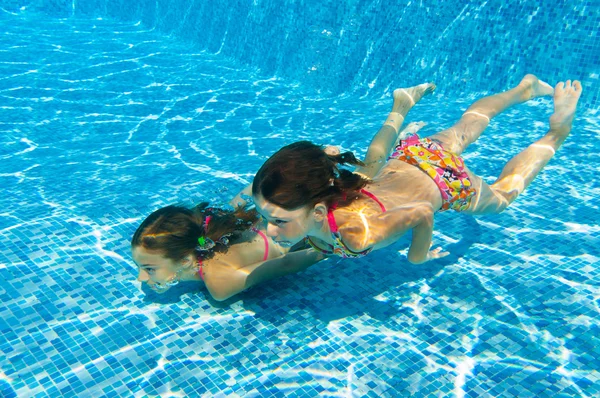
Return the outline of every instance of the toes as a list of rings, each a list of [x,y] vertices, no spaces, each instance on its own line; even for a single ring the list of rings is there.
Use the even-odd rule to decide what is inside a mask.
[[[555,90],[557,94],[561,94],[576,93],[580,94],[582,90],[582,86],[580,81],[576,80],[570,81],[572,80],[568,80],[565,82],[560,82],[555,86]]]

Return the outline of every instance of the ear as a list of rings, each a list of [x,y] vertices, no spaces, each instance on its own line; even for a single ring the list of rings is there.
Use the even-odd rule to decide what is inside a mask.
[[[318,202],[314,207],[312,212],[313,214],[314,220],[317,222],[324,222],[327,218],[327,212],[328,214],[327,206],[322,202]]]

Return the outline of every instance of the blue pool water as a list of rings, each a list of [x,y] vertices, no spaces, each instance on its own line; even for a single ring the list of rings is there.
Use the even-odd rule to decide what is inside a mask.
[[[591,397],[600,395],[600,214],[597,152],[600,148],[598,4],[590,2],[537,5],[533,2],[411,2],[392,8],[377,0],[311,5],[304,2],[240,1],[230,8],[225,1],[151,1],[2,1],[0,16],[0,170],[0,397],[289,396]],[[437,214],[434,240],[452,253],[447,259],[416,266],[405,261],[407,239],[360,260],[327,259],[305,271],[250,290],[226,302],[214,302],[200,284],[181,284],[162,297],[139,285],[129,251],[129,239],[142,219],[154,209],[172,203],[225,202],[247,183],[264,160],[279,147],[300,139],[338,145],[362,154],[391,107],[391,89],[434,80],[439,90],[413,108],[407,121],[426,120],[425,135],[450,126],[475,98],[513,86],[529,71],[552,83],[567,78],[581,79],[585,90],[570,138],[525,193],[503,214],[476,218],[461,214]],[[491,182],[509,158],[546,132],[553,103],[541,98],[513,108],[494,119],[479,141],[464,154],[470,168]]]

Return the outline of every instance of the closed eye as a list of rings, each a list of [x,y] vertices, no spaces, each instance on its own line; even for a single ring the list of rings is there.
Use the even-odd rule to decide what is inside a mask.
[[[278,219],[273,220],[275,221],[269,221],[266,217],[259,213],[262,220],[268,223],[278,225],[282,225],[288,222],[289,221]]]
[[[149,274],[153,274],[156,270],[155,268],[145,267],[147,266],[142,266],[141,269],[142,269],[148,273]]]

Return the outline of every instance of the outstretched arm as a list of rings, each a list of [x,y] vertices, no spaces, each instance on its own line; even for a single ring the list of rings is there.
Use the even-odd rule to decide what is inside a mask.
[[[412,241],[407,256],[410,263],[419,264],[429,260],[429,249],[431,245],[433,233],[433,213],[430,218],[427,216],[420,219],[418,224],[415,225],[412,230]]]
[[[210,278],[206,280],[206,285],[212,297],[218,301],[223,301],[251,287],[263,282],[286,275],[299,272],[325,258],[323,254],[319,253],[312,249],[304,249],[296,252],[290,252],[280,257],[262,262],[249,265],[241,268],[235,269],[229,266],[215,267]]]
[[[288,253],[282,257],[264,263],[257,267],[253,266],[251,271],[246,280],[245,289],[271,279],[302,271],[326,257],[313,249],[304,249],[297,251]]]
[[[252,194],[252,183],[251,183],[247,186],[235,196],[230,200],[229,204],[234,208],[243,207],[247,204],[247,200],[244,198],[247,196],[251,196]]]

